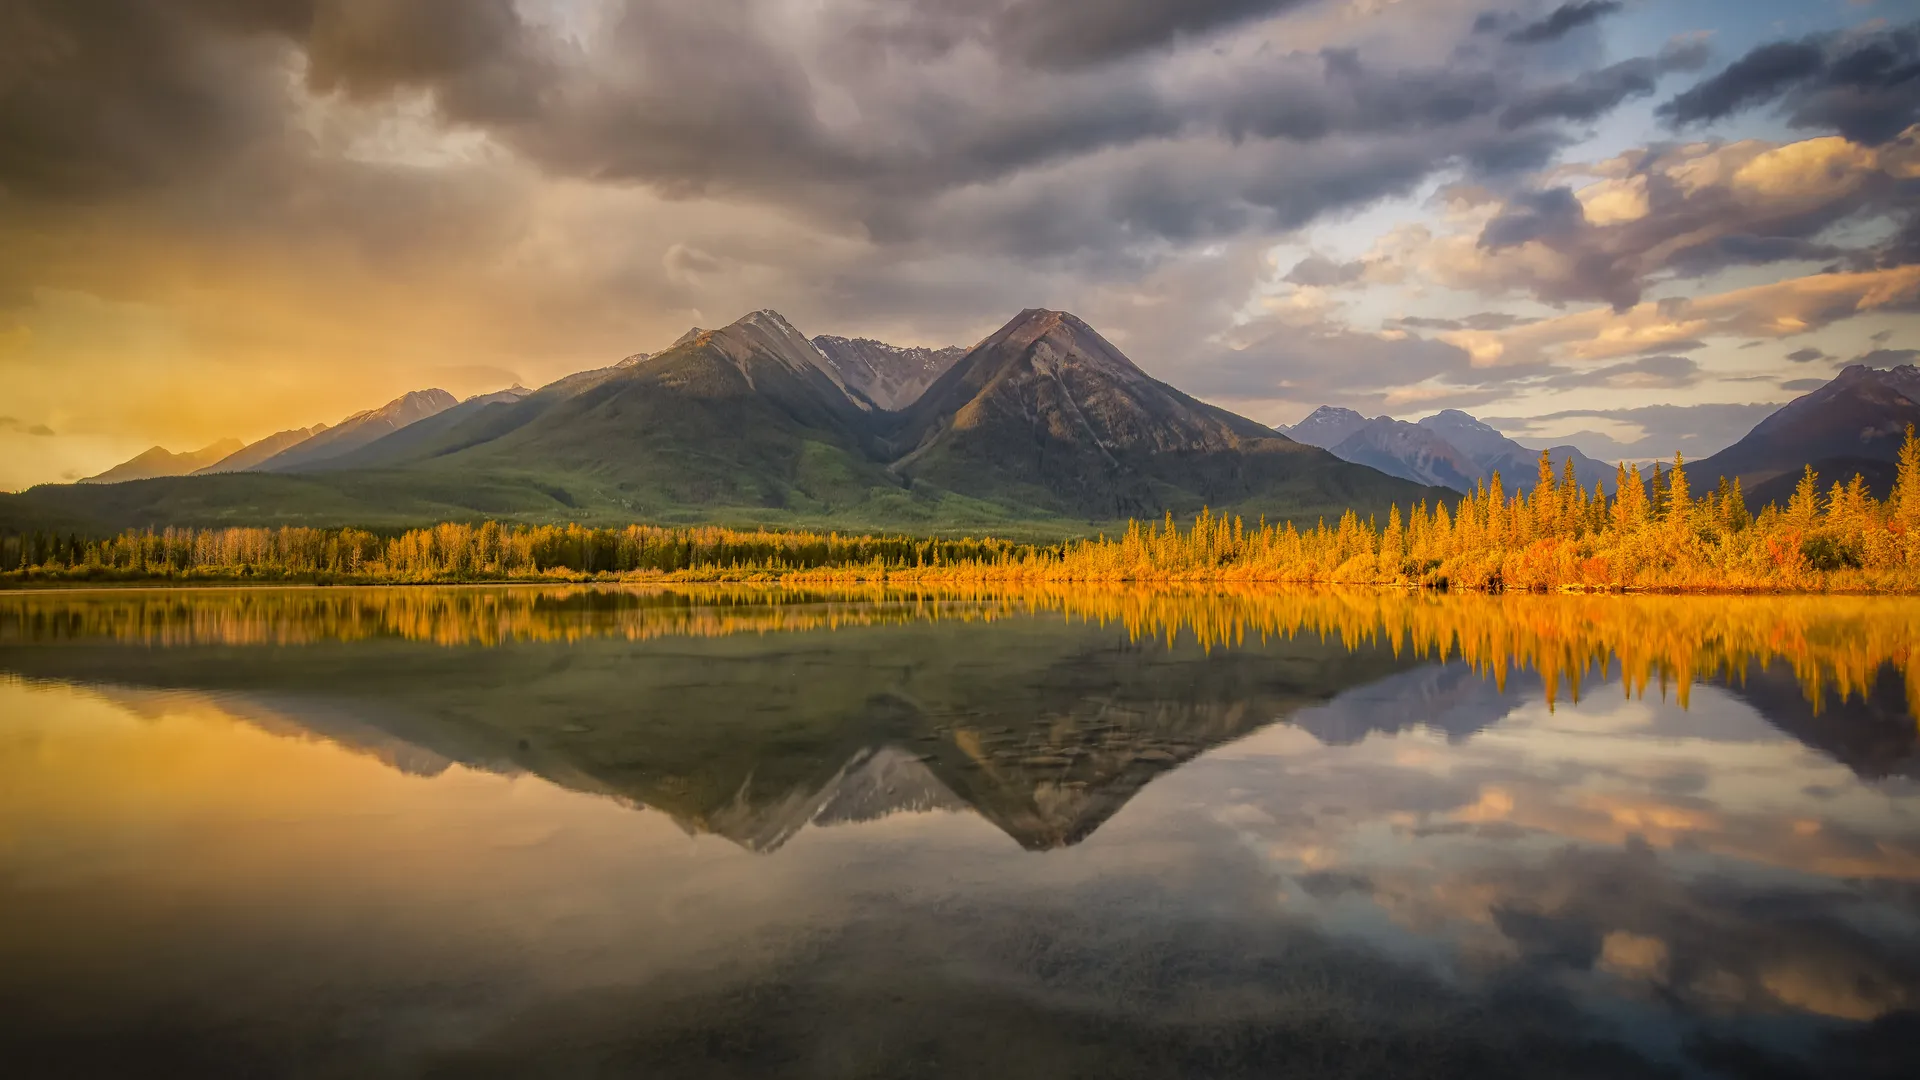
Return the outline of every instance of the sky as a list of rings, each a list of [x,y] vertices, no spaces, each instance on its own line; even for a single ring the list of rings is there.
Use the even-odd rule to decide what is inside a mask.
[[[103,0],[7,0],[0,21],[0,490],[88,476],[155,444],[177,451],[328,421],[431,385],[465,396],[602,366],[762,308],[777,308],[803,330],[931,346],[974,343],[1027,307],[1073,310],[1159,379],[1269,424],[1291,424],[1322,403],[1408,418],[1459,407],[1534,445],[1570,441],[1603,460],[1711,453],[1848,363],[1912,363],[1920,324],[1920,3],[1895,0]]]

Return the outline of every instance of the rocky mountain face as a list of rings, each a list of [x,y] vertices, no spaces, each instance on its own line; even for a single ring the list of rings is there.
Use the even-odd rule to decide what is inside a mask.
[[[322,423],[305,428],[297,428],[279,432],[250,444],[210,465],[196,471],[193,475],[205,475],[251,471],[267,460],[327,430],[329,425]]]
[[[1445,410],[1417,421],[1466,455],[1478,468],[1477,480],[1489,480],[1494,472],[1499,471],[1506,490],[1531,490],[1537,479],[1540,451],[1522,446],[1490,426],[1459,410]],[[1568,458],[1574,461],[1576,480],[1590,492],[1597,483],[1611,491],[1617,482],[1617,468],[1591,458],[1569,444],[1548,448],[1556,476],[1560,475]]]
[[[931,384],[967,354],[967,349],[958,346],[936,349],[896,346],[870,339],[818,336],[811,342],[829,361],[851,390],[880,410],[901,411],[919,398]]]
[[[418,421],[445,411],[460,403],[446,390],[436,388],[410,392],[377,409],[354,414],[332,427],[260,463],[256,470],[268,472],[298,472],[326,466],[327,461],[358,449]]]
[[[563,506],[586,496],[644,513],[679,507],[720,505],[810,509],[855,501],[871,489],[899,490],[900,484],[871,453],[870,404],[854,396],[827,358],[778,313],[761,310],[719,330],[703,330],[639,363],[560,381],[514,402],[469,416],[387,464],[417,466],[443,476],[530,470],[568,482],[543,485]]]
[[[1369,422],[1368,418],[1354,410],[1339,407],[1323,405],[1297,424],[1280,430],[1294,440],[1331,451]]]
[[[82,479],[79,483],[104,484],[135,480],[188,475],[214,464],[244,448],[240,440],[231,438],[221,440],[198,450],[175,454],[158,445],[131,459],[95,476]]]
[[[1478,419],[1458,410],[1446,410],[1413,423],[1382,416],[1370,419],[1353,410],[1323,405],[1298,424],[1282,430],[1290,438],[1324,448],[1346,461],[1364,464],[1397,477],[1465,492],[1499,474],[1506,490],[1530,490],[1536,481],[1540,451],[1524,447]],[[1598,483],[1611,492],[1616,482],[1616,469],[1591,458],[1568,444],[1549,449],[1557,477],[1570,457],[1574,461],[1576,480],[1589,491]]]
[[[1854,364],[1824,386],[1790,402],[1764,420],[1738,442],[1688,468],[1696,486],[1723,476],[1740,479],[1754,509],[1770,501],[1784,501],[1808,463],[1828,482],[1849,479],[1858,471],[1884,496],[1892,483],[1894,463],[1908,424],[1920,424],[1920,369],[1910,364],[1883,370]]]
[[[1083,321],[1062,311],[1028,310],[981,343],[928,389],[887,433],[895,473],[985,500],[1011,497],[1059,513],[1098,519],[1155,516],[1163,511],[1304,501],[1325,505],[1357,495],[1366,500],[1387,492],[1377,471],[1351,468],[1322,451],[1283,438],[1270,428],[1199,401],[1149,377]],[[1409,500],[1424,494],[1411,489],[1393,492]]]
[[[1388,474],[1417,482],[1464,492],[1472,488],[1481,476],[1480,467],[1432,430],[1386,417],[1379,417],[1366,422],[1331,449],[1333,453],[1344,460],[1370,466]]]
[[[517,386],[505,390],[471,397],[457,405],[406,425],[361,447],[324,460],[320,464],[329,470],[344,469],[382,468],[406,463],[414,458],[420,448],[433,445],[449,431],[496,406],[503,407],[516,404],[531,394],[530,390]]]

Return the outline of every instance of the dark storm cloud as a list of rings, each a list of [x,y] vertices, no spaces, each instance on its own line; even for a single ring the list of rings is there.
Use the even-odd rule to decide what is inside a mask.
[[[1582,75],[1574,79],[1529,92],[1506,108],[1500,120],[1509,129],[1548,120],[1591,121],[1612,111],[1627,100],[1652,95],[1662,77],[1676,72],[1696,70],[1704,65],[1708,52],[1704,43],[1695,42],[1666,50],[1659,57],[1631,59]]]
[[[1515,30],[1507,35],[1508,40],[1517,43],[1531,44],[1557,40],[1578,28],[1591,24],[1608,15],[1618,11],[1624,6],[1621,0],[1575,0],[1556,9],[1545,18]]]
[[[1485,226],[1478,240],[1480,248],[1496,250],[1535,241],[1566,239],[1574,235],[1585,221],[1581,204],[1570,188],[1559,187],[1519,194],[1507,203],[1502,212]]]
[[[279,94],[268,69],[271,45],[253,38],[297,28],[308,13],[300,3],[241,4],[148,0],[118,4],[15,3],[0,11],[0,189],[39,198],[97,194],[170,181],[238,152],[248,141],[272,132],[280,122]]]
[[[1766,236],[1749,233],[1733,233],[1681,249],[1669,261],[1668,265],[1684,276],[1702,276],[1728,266],[1753,265],[1792,261],[1825,261],[1843,258],[1849,254],[1849,249],[1830,244],[1816,242],[1799,236]]]
[[[522,21],[511,0],[318,0],[305,38],[309,85],[320,92],[338,90],[360,98],[378,98],[401,86],[433,90],[448,114],[469,119],[497,119],[527,114],[540,93],[555,82],[554,58],[548,55],[537,37]]]
[[[1109,61],[1174,43],[1177,39],[1208,34],[1290,8],[1303,6],[1315,0],[1014,0],[993,18],[991,40],[1035,66],[1070,66]]]
[[[1364,263],[1353,261],[1338,263],[1316,253],[1305,258],[1296,264],[1283,279],[1289,283],[1313,287],[1331,287],[1350,284],[1358,280],[1364,272]]]
[[[1787,354],[1787,359],[1796,363],[1809,363],[1814,361],[1834,359],[1820,349],[1808,346]]]
[[[1660,106],[1659,113],[1676,127],[1715,121],[1762,105],[1777,104],[1790,123],[1799,128],[1834,130],[1856,142],[1877,146],[1892,140],[1920,117],[1920,23],[1859,33],[1830,34],[1760,45],[1723,70]]]
[[[1408,191],[1443,169],[1502,176],[1541,165],[1571,137],[1556,124],[1597,117],[1682,61],[1665,54],[1554,82],[1531,48],[1450,49],[1442,37],[1420,57],[1332,47],[1224,55],[1172,77],[1182,43],[1309,5],[1310,0],[943,0],[894,4],[829,0],[811,18],[812,37],[788,35],[758,0],[616,2],[583,42],[526,21],[511,0],[298,0],[72,5],[39,0],[14,7],[17,32],[0,60],[0,182],[10,190],[66,193],[169,184],[242,159],[284,154],[299,121],[287,71],[303,72],[308,92],[371,104],[404,93],[425,94],[447,126],[483,131],[551,175],[647,187],[671,197],[711,196],[774,205],[891,247],[953,244],[1010,255],[1147,252],[1305,224],[1325,213]],[[1575,3],[1544,20],[1568,29],[1603,12]],[[289,185],[318,183],[288,166]]]

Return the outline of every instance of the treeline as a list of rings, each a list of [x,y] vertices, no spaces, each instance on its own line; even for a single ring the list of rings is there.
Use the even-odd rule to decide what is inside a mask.
[[[1920,591],[1920,444],[1910,427],[1889,499],[1877,500],[1860,476],[1826,486],[1809,466],[1788,505],[1750,512],[1737,480],[1697,493],[1681,459],[1644,477],[1637,467],[1620,467],[1614,496],[1579,485],[1569,462],[1558,478],[1545,452],[1532,491],[1508,494],[1499,475],[1454,503],[1391,508],[1385,523],[1353,514],[1306,529],[1202,513],[1184,530],[1172,521],[1130,524],[1122,535],[1041,547],[988,539],[945,539],[694,528],[442,524],[386,537],[355,529],[288,528],[143,531],[98,540],[32,534],[0,540],[0,581],[238,580],[420,583],[523,580],[611,580],[666,577],[683,580],[783,580],[806,585],[896,581],[953,584],[1068,582],[1233,582],[1395,584],[1494,591],[1584,589]]]
[[[1826,486],[1809,466],[1787,505],[1751,513],[1737,480],[1697,493],[1681,459],[1647,477],[1636,467],[1619,469],[1614,497],[1598,485],[1589,493],[1574,479],[1571,461],[1558,479],[1545,452],[1532,492],[1507,494],[1498,475],[1455,503],[1391,510],[1384,524],[1348,513],[1336,523],[1306,530],[1202,514],[1183,532],[1170,519],[1157,525],[1131,524],[1122,537],[1069,546],[1057,558],[1037,557],[1030,567],[1037,577],[1072,580],[1239,580],[1285,582],[1405,584],[1485,590],[1599,589],[1920,591],[1920,447],[1910,426],[1889,499],[1875,499],[1860,476]]]
[[[994,539],[941,539],[697,527],[673,528],[634,525],[620,528],[447,523],[385,536],[355,528],[327,529],[305,527],[135,530],[102,539],[36,533],[0,538],[0,566],[13,580],[239,580],[427,583],[535,579],[600,579],[634,575],[779,574],[853,566],[902,569],[960,564],[992,564],[1033,549]]]

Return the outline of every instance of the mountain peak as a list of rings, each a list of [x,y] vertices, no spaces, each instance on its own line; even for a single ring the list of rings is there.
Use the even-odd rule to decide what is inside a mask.
[[[157,444],[133,458],[95,476],[82,479],[80,483],[114,483],[131,480],[187,475],[217,462],[242,449],[244,445],[239,439],[225,438],[200,449],[176,454]]]
[[[1328,405],[1322,405],[1292,427],[1284,429],[1283,433],[1297,442],[1330,450],[1350,437],[1369,421],[1362,414],[1352,409]]]
[[[1096,369],[1111,377],[1130,383],[1143,383],[1151,380],[1134,362],[1081,319],[1069,312],[1040,308],[1025,310],[974,349],[974,353],[988,352],[999,356],[1001,365],[1031,366],[1034,371],[1050,372],[1066,361]]]
[[[693,342],[714,348],[752,381],[753,375],[748,369],[757,357],[772,358],[796,373],[825,375],[851,403],[869,409],[864,399],[850,390],[840,373],[819,348],[777,311],[762,308],[720,329],[702,333]]]

